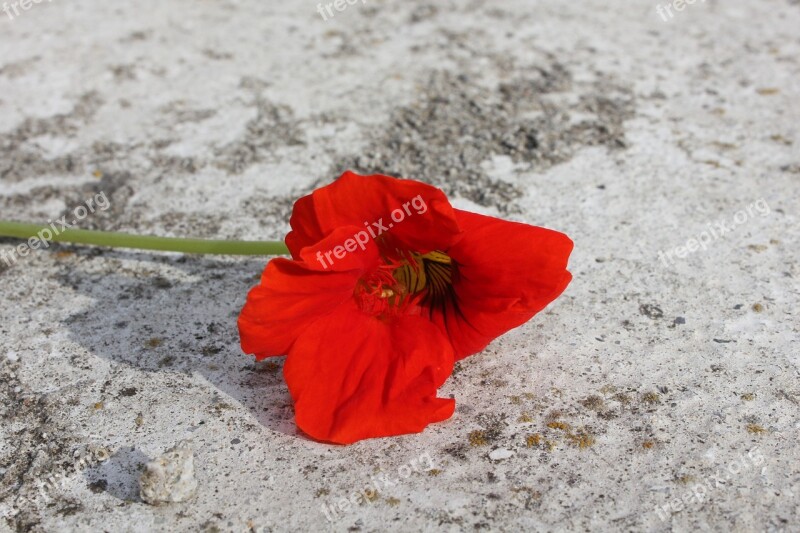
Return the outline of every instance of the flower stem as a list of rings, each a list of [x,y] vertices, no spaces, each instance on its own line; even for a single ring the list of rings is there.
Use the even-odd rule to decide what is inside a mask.
[[[191,254],[246,255],[288,255],[288,250],[284,243],[279,241],[252,241],[210,240],[134,235],[124,233],[87,230],[69,228],[60,232],[53,231],[52,227],[8,221],[0,221],[0,237],[10,237],[28,240],[32,238],[45,242],[58,242],[134,249],[179,252]],[[45,238],[48,233],[52,237]]]

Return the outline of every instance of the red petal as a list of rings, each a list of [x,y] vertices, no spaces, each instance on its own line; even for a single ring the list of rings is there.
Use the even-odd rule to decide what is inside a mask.
[[[251,290],[238,320],[238,324],[242,349],[246,353],[256,355],[258,360],[271,356],[287,354],[292,344],[311,322],[333,311],[344,301],[353,298],[353,292],[359,276],[358,271],[338,273],[327,273],[315,272],[302,263],[281,258],[277,258],[269,262],[261,278],[261,284]]]
[[[378,265],[380,254],[377,244],[362,229],[354,226],[344,226],[336,229],[320,241],[299,251],[299,257],[311,270],[328,271],[337,271],[356,270],[365,271]]]
[[[429,185],[413,180],[399,179],[381,175],[362,176],[348,171],[331,184],[316,190],[310,195],[299,199],[295,204],[290,221],[292,231],[286,236],[286,243],[295,259],[299,258],[302,249],[314,245],[342,226],[355,226],[366,232],[372,231],[371,239],[383,231],[383,236],[391,236],[399,247],[411,250],[426,252],[436,249],[446,249],[458,238],[459,230],[452,207],[442,191]]]
[[[433,319],[447,332],[454,347],[457,360],[482,350],[496,337],[526,322],[562,293],[573,277],[565,268],[574,243],[565,235],[552,230],[456,210],[457,219],[464,233],[462,239],[447,251],[458,265],[457,277],[453,284],[457,305],[449,304],[444,312],[434,311]]]
[[[367,315],[358,310],[353,302],[346,302],[334,313],[319,320],[308,328],[293,345],[284,367],[284,375],[294,400],[297,425],[312,438],[326,442],[348,444],[362,439],[420,432],[429,424],[447,419],[454,412],[455,400],[436,397],[436,391],[452,372],[454,359],[452,348],[439,329],[428,320],[417,316],[401,316],[385,321]]]

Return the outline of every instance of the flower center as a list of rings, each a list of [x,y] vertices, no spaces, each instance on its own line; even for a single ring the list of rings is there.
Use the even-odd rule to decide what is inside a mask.
[[[438,250],[424,254],[409,252],[403,253],[400,259],[384,258],[384,263],[375,271],[363,277],[356,286],[355,295],[359,307],[367,313],[382,317],[387,315],[409,313],[422,307],[433,308],[444,306],[453,295],[452,286],[456,266],[448,255]]]

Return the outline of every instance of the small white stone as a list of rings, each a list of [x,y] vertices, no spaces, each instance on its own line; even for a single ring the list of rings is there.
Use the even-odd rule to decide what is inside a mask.
[[[489,457],[491,460],[498,461],[507,459],[515,455],[515,452],[503,448],[499,448],[494,450],[489,453]]]
[[[139,480],[141,499],[147,503],[154,505],[186,501],[194,497],[197,487],[197,482],[194,476],[193,452],[188,442],[182,441],[163,455],[145,465],[145,469]]]

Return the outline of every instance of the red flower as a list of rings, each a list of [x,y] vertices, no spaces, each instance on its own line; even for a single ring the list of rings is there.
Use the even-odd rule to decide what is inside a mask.
[[[368,438],[420,432],[429,424],[447,419],[454,413],[455,400],[436,397],[436,392],[452,372],[454,361],[483,350],[491,340],[530,319],[564,290],[572,278],[565,265],[574,244],[566,235],[554,231],[453,209],[442,191],[424,183],[379,175],[361,176],[348,171],[336,181],[296,201],[291,219],[292,230],[285,238],[293,259],[276,258],[266,266],[260,285],[251,290],[238,322],[243,350],[258,359],[288,354],[283,372],[295,405],[297,426],[316,440],[345,444]]]

